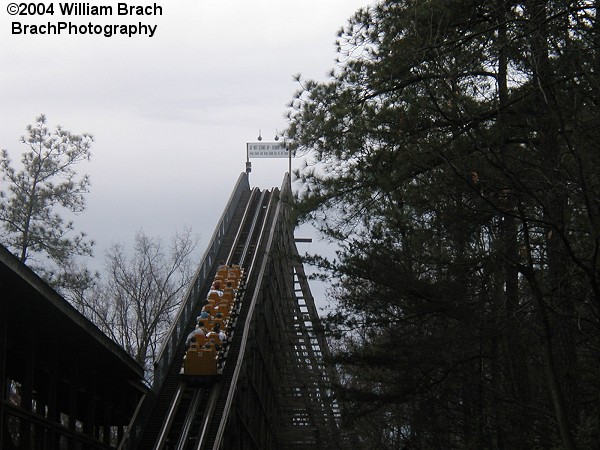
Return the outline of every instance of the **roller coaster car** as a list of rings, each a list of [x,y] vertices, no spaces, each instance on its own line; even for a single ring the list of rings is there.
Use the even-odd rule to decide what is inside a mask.
[[[230,267],[224,266],[218,269],[213,282],[214,287],[224,285],[221,296],[216,289],[209,291],[207,302],[203,307],[197,326],[203,329],[205,333],[190,333],[194,337],[183,359],[183,365],[180,373],[190,381],[199,382],[209,382],[220,376],[228,350],[228,343],[227,336],[233,329],[235,325],[235,320],[239,306],[236,295],[245,273],[238,264]],[[207,333],[207,328],[213,330]]]
[[[209,317],[205,322],[210,322],[211,318],[217,318],[220,313],[220,317],[226,319],[231,315],[232,310],[232,306],[226,303],[222,303],[217,306],[211,305],[212,304],[207,304],[204,306],[202,311],[208,313]]]
[[[218,333],[213,332],[209,332],[206,336],[199,334],[195,336],[195,340],[191,342],[184,358],[182,374],[190,376],[204,376],[213,377],[220,374],[219,366],[220,358],[224,352],[225,340],[221,341]]]
[[[211,291],[208,296],[207,299],[208,303],[212,304],[216,304],[217,303],[221,300],[221,296],[219,295],[217,291]]]
[[[214,346],[199,346],[197,343],[193,342],[188,349],[184,357],[182,375],[195,378],[198,381],[209,380],[213,380],[220,375],[218,368],[218,353]]]

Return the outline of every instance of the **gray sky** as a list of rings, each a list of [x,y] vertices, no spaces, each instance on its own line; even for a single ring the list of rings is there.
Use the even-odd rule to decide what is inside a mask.
[[[96,241],[95,260],[102,260],[105,249],[115,242],[129,243],[140,228],[150,235],[168,237],[186,225],[201,235],[199,254],[203,253],[234,184],[245,165],[245,142],[255,140],[261,128],[264,140],[271,141],[276,131],[286,128],[285,109],[298,87],[292,76],[300,72],[304,78],[324,80],[334,64],[336,32],[358,8],[370,2],[366,0],[227,0],[160,0],[155,3],[162,8],[162,16],[118,16],[115,8],[112,16],[63,16],[58,9],[60,2],[45,0],[45,4],[54,3],[55,14],[40,16],[8,15],[6,0],[0,10],[0,148],[7,149],[15,163],[26,147],[18,141],[38,114],[45,113],[52,128],[58,124],[75,133],[88,132],[95,136],[92,162],[81,165],[79,172],[91,174],[91,192],[87,198],[87,210],[75,220],[77,227]],[[14,35],[12,21],[35,26],[62,21],[83,24],[113,25],[142,23],[157,26],[154,37],[143,36],[61,35]],[[250,184],[263,188],[280,186],[287,167],[287,159],[254,159]],[[89,6],[114,5],[118,2],[91,0]],[[128,5],[144,5],[154,3],[139,0]],[[299,250],[315,250],[314,243]],[[311,233],[303,229],[303,237]]]

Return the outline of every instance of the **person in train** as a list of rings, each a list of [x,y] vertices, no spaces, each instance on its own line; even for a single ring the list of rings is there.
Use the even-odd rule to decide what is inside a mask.
[[[210,312],[210,313],[212,317],[216,317],[218,315],[217,314],[221,313],[221,316],[228,315],[229,311],[229,307],[228,304],[223,304],[221,303],[206,309]]]
[[[204,322],[202,322],[199,322],[199,324],[191,333],[189,333],[186,339],[186,345],[189,346],[196,339],[196,335],[206,336],[206,333],[204,327],[199,325]]]
[[[219,281],[217,281],[213,283],[208,293],[207,298],[211,296],[211,293],[215,293],[219,296],[217,297],[222,297],[223,295],[223,290],[221,289],[221,285]]]
[[[213,328],[212,331],[207,334],[208,343],[209,345],[214,344],[216,349],[219,350],[224,342],[226,341],[227,337],[225,333],[221,328],[220,323],[216,323]]]
[[[216,333],[220,336],[225,336],[224,332],[221,327],[221,323],[217,322],[213,327],[212,331]],[[223,340],[222,338],[221,340]]]

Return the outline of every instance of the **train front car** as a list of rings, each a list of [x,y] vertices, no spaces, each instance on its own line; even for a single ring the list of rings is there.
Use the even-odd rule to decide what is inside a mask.
[[[238,265],[229,265],[221,264],[218,269],[207,297],[207,301],[197,319],[195,329],[191,331],[187,338],[188,347],[183,361],[182,376],[194,378],[199,381],[206,379],[211,380],[219,376],[222,372],[226,357],[228,344],[234,331],[235,320],[239,306],[239,294],[243,279],[243,269]]]

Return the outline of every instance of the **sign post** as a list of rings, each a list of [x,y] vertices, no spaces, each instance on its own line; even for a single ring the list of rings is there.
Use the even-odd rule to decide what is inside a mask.
[[[247,154],[248,158],[287,158],[290,156],[288,151],[282,143],[276,142],[257,142],[255,143],[247,143]]]
[[[250,158],[288,158],[288,170],[290,181],[290,193],[291,191],[291,168],[292,156],[290,152],[283,143],[275,142],[262,142],[253,142],[247,143],[247,154],[246,171],[250,173]]]

